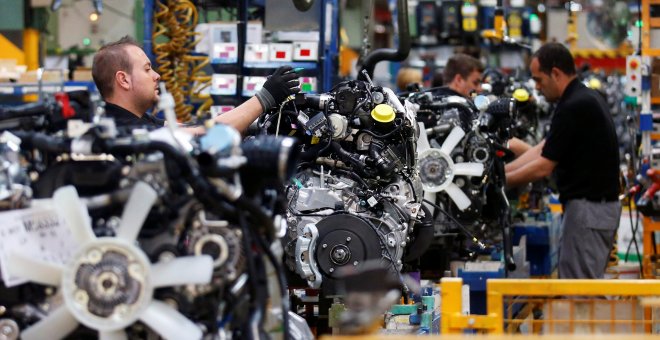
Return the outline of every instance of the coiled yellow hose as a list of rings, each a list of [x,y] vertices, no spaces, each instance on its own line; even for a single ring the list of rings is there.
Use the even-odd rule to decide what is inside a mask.
[[[195,40],[196,34],[194,30],[198,20],[198,14],[195,6],[190,0],[159,0],[154,14],[154,26],[152,34],[153,50],[156,57],[157,69],[168,90],[173,96],[175,100],[175,111],[179,122],[188,122],[192,120],[192,113],[193,107],[189,102],[194,98],[202,98],[201,91],[210,86],[211,77],[202,72],[203,67],[210,63],[207,56],[194,56],[190,55],[199,40]],[[198,113],[208,109],[213,104],[209,96],[205,96],[206,100],[199,108]]]

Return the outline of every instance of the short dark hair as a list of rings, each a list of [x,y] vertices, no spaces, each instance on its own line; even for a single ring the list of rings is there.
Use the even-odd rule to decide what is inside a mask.
[[[550,43],[546,43],[533,54],[532,59],[537,58],[539,65],[539,70],[546,74],[550,74],[553,67],[557,68],[567,75],[571,76],[576,74],[576,69],[573,57],[568,49],[563,44],[552,42]]]
[[[469,55],[461,53],[458,53],[449,58],[444,68],[443,75],[443,80],[444,84],[449,84],[454,78],[458,73],[462,78],[467,78],[472,72],[477,71],[481,72],[483,70],[483,66],[481,62],[477,59]]]
[[[113,94],[114,86],[114,78],[117,71],[123,71],[130,74],[132,67],[130,57],[125,47],[129,45],[140,47],[136,41],[131,36],[125,36],[117,41],[103,45],[95,55],[93,60],[92,71],[92,77],[102,97],[105,98]]]

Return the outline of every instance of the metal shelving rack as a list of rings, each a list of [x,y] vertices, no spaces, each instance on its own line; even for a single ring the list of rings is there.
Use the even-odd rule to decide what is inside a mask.
[[[338,0],[320,0],[321,4],[318,16],[320,24],[319,29],[319,56],[317,62],[305,61],[257,63],[245,63],[245,46],[247,30],[248,12],[250,5],[250,0],[242,0],[237,7],[238,58],[236,63],[221,63],[212,61],[211,65],[215,73],[237,74],[236,94],[232,95],[212,95],[216,105],[237,105],[246,99],[242,94],[244,76],[265,76],[271,74],[278,66],[287,65],[303,68],[302,76],[317,78],[318,92],[324,92],[329,90],[336,79],[338,67],[337,61],[339,52],[339,5]],[[147,55],[154,64],[155,58],[152,49],[151,32],[153,25],[153,17],[155,0],[144,0],[144,48]]]
[[[96,87],[93,82],[83,81],[68,81],[64,82],[44,82],[40,85],[39,83],[0,83],[0,95],[21,95],[45,93],[52,93],[62,91],[67,92],[69,91],[86,90],[91,92],[96,91]],[[41,91],[39,88],[41,85]]]

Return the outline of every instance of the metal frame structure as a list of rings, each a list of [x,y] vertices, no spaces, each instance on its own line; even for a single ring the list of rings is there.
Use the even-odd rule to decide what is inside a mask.
[[[320,21],[319,36],[319,51],[322,52],[319,57],[317,74],[319,82],[319,92],[325,92],[330,90],[336,77],[338,72],[339,36],[339,0],[316,0],[322,2],[319,15]],[[144,0],[144,51],[149,58],[155,65],[155,57],[153,53],[153,42],[151,38],[153,26],[153,19],[155,0]],[[244,44],[239,43],[246,40],[245,33],[247,25],[248,5],[249,0],[244,0],[239,3],[238,37],[239,41],[238,66],[237,70],[244,70]],[[242,78],[239,74],[237,88],[242,88]],[[241,91],[237,91],[237,96],[241,97]]]
[[[602,280],[516,279],[488,279],[487,284],[487,315],[462,315],[462,278],[443,278],[441,282],[441,334],[459,334],[469,330],[492,334],[505,334],[505,322],[512,322],[505,317],[505,298],[521,296],[539,298],[554,298],[569,302],[568,297],[579,298],[580,302],[592,300],[605,301],[602,296],[635,297],[660,297],[660,282],[653,280]],[[572,320],[569,315],[563,320],[553,322],[566,322],[571,325],[576,324],[599,323],[618,324],[624,322],[643,325],[646,332],[650,334],[652,326],[657,326],[660,322],[652,319],[651,307],[645,307],[642,320]]]

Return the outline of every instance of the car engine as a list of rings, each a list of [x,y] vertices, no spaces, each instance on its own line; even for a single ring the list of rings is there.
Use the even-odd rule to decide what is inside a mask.
[[[407,102],[401,103],[390,89],[376,86],[367,81],[347,81],[337,85],[330,92],[321,94],[301,94],[283,105],[278,111],[264,117],[260,125],[266,133],[283,132],[282,126],[288,127],[284,133],[298,137],[302,146],[301,155],[302,162],[287,189],[288,209],[287,213],[288,239],[285,249],[289,268],[314,288],[323,288],[324,292],[335,292],[339,273],[351,268],[358,269],[368,260],[379,260],[395,274],[399,273],[410,249],[415,249],[415,253],[422,254],[424,246],[419,243],[411,248],[412,243],[426,241],[422,234],[430,231],[430,216],[421,205],[422,189],[416,166],[416,145],[418,130],[413,107]]]

